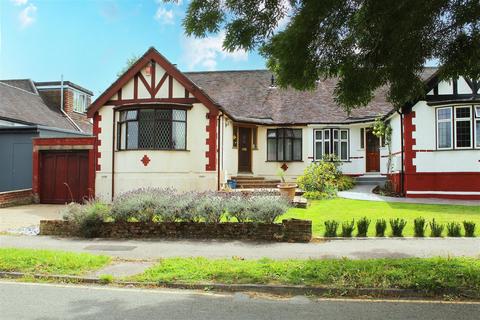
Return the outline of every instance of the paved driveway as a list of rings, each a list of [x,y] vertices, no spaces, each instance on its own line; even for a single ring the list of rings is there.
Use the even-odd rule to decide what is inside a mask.
[[[27,205],[4,208],[0,208],[0,232],[6,232],[7,230],[33,226],[38,225],[40,220],[54,220],[60,218],[60,212],[64,205],[33,204]]]

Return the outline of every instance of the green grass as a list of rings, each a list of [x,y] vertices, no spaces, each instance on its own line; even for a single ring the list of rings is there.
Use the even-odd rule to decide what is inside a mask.
[[[222,259],[216,260],[211,260],[204,258],[170,258],[165,259],[142,274],[133,277],[134,280],[149,282],[157,281],[166,282],[205,283],[231,283],[240,284],[244,283],[263,284],[313,285],[343,288],[401,288],[434,290],[453,289],[469,289],[480,293],[480,259],[466,258],[436,258],[422,259],[418,258],[394,259],[349,260],[345,259],[323,260],[271,260],[267,259],[255,260]]]
[[[437,222],[445,224],[454,221],[461,223],[465,220],[470,220],[476,222],[477,226],[476,231],[477,237],[480,233],[480,206],[435,205],[379,202],[354,200],[337,198],[330,200],[324,200],[310,201],[311,205],[306,209],[292,208],[281,218],[293,218],[311,220],[313,225],[313,232],[314,236],[323,236],[324,232],[324,222],[327,220],[337,220],[341,226],[341,222],[354,219],[356,221],[362,217],[366,216],[371,220],[368,235],[375,236],[375,220],[382,218],[387,221],[387,230],[386,235],[390,235],[391,229],[389,225],[389,219],[394,218],[403,218],[407,220],[407,224],[404,230],[404,236],[413,236],[413,220],[418,217],[423,217],[429,221],[435,218]],[[430,233],[429,227],[426,232],[427,237]],[[464,233],[462,224],[462,235]],[[338,230],[340,234],[340,226]]]
[[[110,262],[110,258],[106,256],[95,255],[84,253],[75,253],[47,250],[20,249],[6,248],[0,248],[0,271],[19,272],[29,273],[65,275],[79,275],[89,271],[96,270],[106,265]]]

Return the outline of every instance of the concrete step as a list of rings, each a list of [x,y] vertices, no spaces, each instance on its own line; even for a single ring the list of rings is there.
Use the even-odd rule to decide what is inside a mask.
[[[257,181],[264,180],[266,179],[264,177],[252,176],[232,176],[231,179],[239,181],[242,180],[253,180]]]
[[[364,175],[362,176],[356,177],[356,184],[359,185],[376,185],[383,186],[387,180],[387,176],[377,175]]]

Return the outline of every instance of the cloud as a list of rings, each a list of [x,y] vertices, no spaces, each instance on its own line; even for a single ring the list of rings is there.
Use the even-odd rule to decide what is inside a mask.
[[[242,50],[231,52],[224,51],[222,45],[225,38],[225,32],[221,31],[218,35],[205,38],[199,38],[187,37],[183,39],[183,59],[188,69],[191,70],[198,68],[208,70],[215,70],[219,59],[224,60],[229,59],[235,61],[246,61],[248,58],[248,54],[246,51]]]
[[[15,5],[20,6],[26,5],[28,2],[28,0],[11,0],[11,3],[12,1]]]
[[[19,15],[19,17],[20,23],[22,28],[25,28],[29,26],[34,22],[35,22],[36,18],[37,7],[32,4],[30,4],[22,10]]]
[[[174,24],[174,14],[173,10],[168,10],[162,7],[158,7],[158,8],[154,16],[154,19],[162,24]]]

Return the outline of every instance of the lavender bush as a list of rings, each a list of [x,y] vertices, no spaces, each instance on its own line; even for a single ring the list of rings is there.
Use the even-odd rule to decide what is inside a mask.
[[[251,205],[250,197],[245,196],[241,195],[234,195],[227,198],[226,205],[227,211],[229,216],[235,218],[237,221],[242,223],[247,221],[250,215]]]
[[[194,205],[195,206],[194,210],[197,215],[207,223],[220,223],[225,212],[226,208],[226,199],[218,194],[213,192],[207,192],[199,195]]]
[[[250,214],[249,218],[254,222],[269,223],[274,223],[277,218],[282,215],[286,213],[290,206],[288,199],[278,196],[252,196],[250,200]]]

